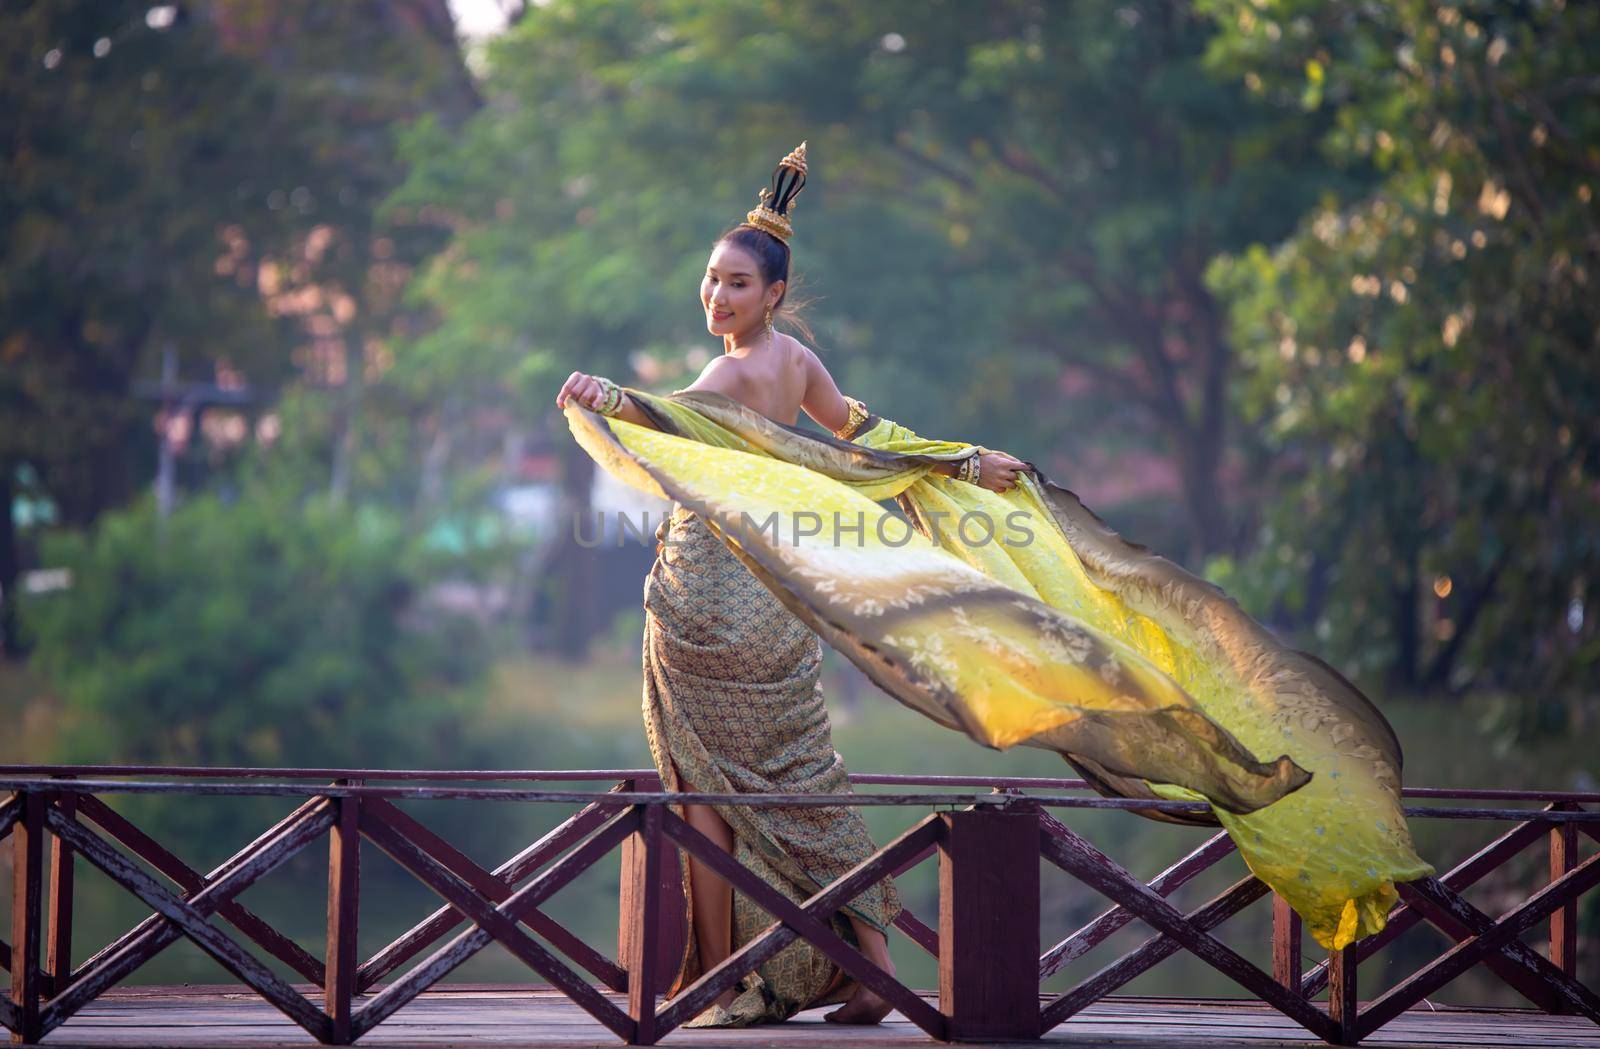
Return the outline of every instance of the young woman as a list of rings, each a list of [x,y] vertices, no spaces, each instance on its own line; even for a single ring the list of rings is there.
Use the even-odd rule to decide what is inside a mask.
[[[845,655],[890,696],[933,721],[994,749],[1022,744],[1055,750],[1101,793],[1138,800],[1205,799],[1209,812],[1142,816],[1225,826],[1252,872],[1292,905],[1320,945],[1335,950],[1382,929],[1402,883],[1433,872],[1415,852],[1400,799],[1401,746],[1379,709],[1329,665],[1283,644],[1215,586],[1117,533],[1031,463],[966,442],[926,439],[841,393],[810,349],[769,329],[788,284],[789,208],[805,177],[804,148],[785,158],[761,204],[714,247],[700,291],[709,330],[723,337],[725,351],[690,388],[665,397],[574,372],[557,396],[576,441],[614,477],[676,503],[645,590],[644,715],[653,756],[666,788],[722,793],[848,790],[817,686],[821,639]],[[686,815],[765,881],[799,900],[874,851],[855,810],[727,806]],[[700,1025],[781,1019],[806,1006],[849,998],[829,1019],[873,1023],[886,1013],[884,1001],[847,981],[824,955],[798,940],[700,1018]],[[686,865],[691,937],[676,988],[760,932],[771,919],[728,888],[697,863]],[[900,543],[868,526],[849,546],[836,516],[833,543],[781,541],[755,522],[767,514],[871,517],[882,530],[893,497],[922,541]],[[900,906],[887,878],[834,915],[835,928],[888,970],[885,935]],[[793,426],[802,409],[834,433],[827,437]]]
[[[848,793],[845,764],[834,749],[819,680],[821,640],[738,561],[698,516],[678,504],[657,537],[664,540],[645,587],[644,713],[652,754],[668,789],[701,792]],[[708,331],[723,340],[723,354],[711,361],[688,390],[721,393],[773,420],[793,427],[801,410],[842,438],[861,420],[815,353],[798,339],[773,331],[773,315],[784,316],[790,266],[788,210],[805,179],[804,143],[780,164],[770,191],[774,206],[758,208],[714,243],[699,290]],[[753,809],[687,805],[685,819],[797,901],[844,873],[876,849],[855,808]],[[695,1024],[703,1027],[783,1019],[797,1010],[849,995],[826,1019],[846,1023],[877,1023],[890,1011],[886,1002],[859,984],[846,983],[837,967],[802,940],[778,955],[740,995],[730,989]],[[674,991],[717,964],[771,921],[759,908],[735,902],[730,884],[699,861],[689,857],[687,875],[692,934]],[[885,935],[900,907],[887,879],[847,911],[850,932],[870,961],[893,973]],[[600,377],[574,371],[556,396],[558,408],[570,401],[638,425],[655,424],[624,391]],[[942,463],[937,472],[968,479],[995,492],[1009,491],[1024,463],[1003,452],[983,452],[973,464]]]

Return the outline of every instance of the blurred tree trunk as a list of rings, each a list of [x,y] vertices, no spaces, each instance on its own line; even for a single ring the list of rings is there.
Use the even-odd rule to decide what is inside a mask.
[[[20,639],[18,635],[15,609],[20,570],[14,514],[15,488],[15,463],[0,460],[0,655],[13,658],[20,654]]]
[[[366,364],[365,359],[366,327],[358,312],[357,319],[351,323],[344,336],[345,371],[342,385],[334,395],[339,401],[334,413],[335,428],[332,445],[332,465],[330,491],[334,499],[343,503],[350,498],[355,461],[359,453],[361,413]]]
[[[569,659],[581,660],[587,657],[589,645],[596,628],[598,602],[595,590],[602,547],[584,548],[578,544],[573,523],[581,522],[586,531],[592,521],[592,493],[596,464],[575,440],[557,441],[561,466],[561,506],[557,520],[557,533],[550,546],[546,565],[553,584],[551,635],[557,652]],[[564,429],[564,417],[559,420]]]

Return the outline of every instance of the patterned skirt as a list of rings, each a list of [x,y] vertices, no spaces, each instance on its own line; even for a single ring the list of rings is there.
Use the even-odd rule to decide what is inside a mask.
[[[819,637],[748,571],[701,518],[677,503],[657,532],[657,556],[644,587],[643,716],[653,760],[667,789],[713,793],[847,793],[850,789],[844,762],[835,749],[819,679],[823,651]],[[877,850],[859,811],[853,807],[718,807],[735,836],[734,858],[792,900],[802,901]],[[856,986],[830,959],[799,939],[761,965],[731,1009],[737,1024],[782,1020],[805,1008],[847,999]],[[902,907],[892,881],[887,877],[855,899],[847,910],[885,933]],[[735,951],[770,925],[774,919],[736,889],[733,895],[733,947]],[[690,912],[687,945],[669,997],[697,979],[702,970]],[[843,910],[831,920],[836,932],[852,945],[856,938]],[[688,858],[680,851],[684,897],[690,908]]]

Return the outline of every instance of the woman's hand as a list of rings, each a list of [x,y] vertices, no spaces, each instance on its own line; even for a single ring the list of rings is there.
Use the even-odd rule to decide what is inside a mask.
[[[1026,463],[1004,452],[992,450],[986,450],[979,455],[979,476],[976,483],[981,487],[999,493],[1004,493],[1017,484],[1016,478],[1018,473],[1029,468]]]
[[[597,378],[587,374],[574,371],[564,384],[556,398],[555,403],[558,408],[564,408],[568,400],[574,400],[584,407],[597,411],[603,400],[603,390]]]

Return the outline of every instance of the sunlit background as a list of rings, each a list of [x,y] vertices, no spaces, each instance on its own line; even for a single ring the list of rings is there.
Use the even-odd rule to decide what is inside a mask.
[[[22,0],[0,14],[0,761],[479,769],[647,767],[640,711],[641,588],[653,546],[577,543],[574,516],[663,509],[600,473],[575,445],[552,398],[573,369],[662,393],[688,385],[721,345],[705,333],[696,287],[712,241],[747,211],[780,156],[807,139],[811,174],[794,216],[796,268],[818,351],[844,390],[927,437],[981,442],[1035,462],[1123,533],[1219,583],[1255,617],[1357,680],[1398,728],[1411,785],[1596,789],[1600,662],[1600,5],[1572,2],[1257,0],[1018,2],[695,0],[211,0],[159,5],[108,0]],[[1050,753],[989,753],[897,706],[831,652],[824,680],[840,750],[852,770],[1069,775]],[[125,809],[201,870],[282,813],[264,800],[139,800]],[[440,804],[415,810],[491,867],[566,814],[557,807]],[[244,898],[318,952],[322,857],[306,853]],[[362,950],[382,945],[437,903],[378,853],[364,870]],[[1200,840],[1193,833],[1117,815],[1080,821],[1096,841],[1146,877]],[[137,902],[81,863],[77,958],[141,918]],[[602,947],[617,925],[615,861],[551,907]],[[1137,992],[1225,993],[1221,976],[1177,957],[1132,985]],[[216,965],[185,942],[139,971],[138,980],[225,980]],[[1416,823],[1419,851],[1442,869],[1472,850],[1482,829]],[[1046,941],[1098,909],[1086,890],[1046,878]],[[453,978],[522,979],[527,973],[496,947]],[[1517,1000],[1477,973],[1447,988],[1445,1000]],[[1253,915],[1224,937],[1260,959],[1265,915]],[[905,880],[907,903],[932,916],[935,884],[927,869]],[[914,985],[932,986],[932,966],[900,939],[895,956]],[[1583,913],[1582,972],[1596,977],[1600,915]],[[1363,981],[1363,995],[1409,963],[1399,947]],[[911,817],[869,812],[880,842]],[[1541,856],[1496,874],[1537,884]]]

